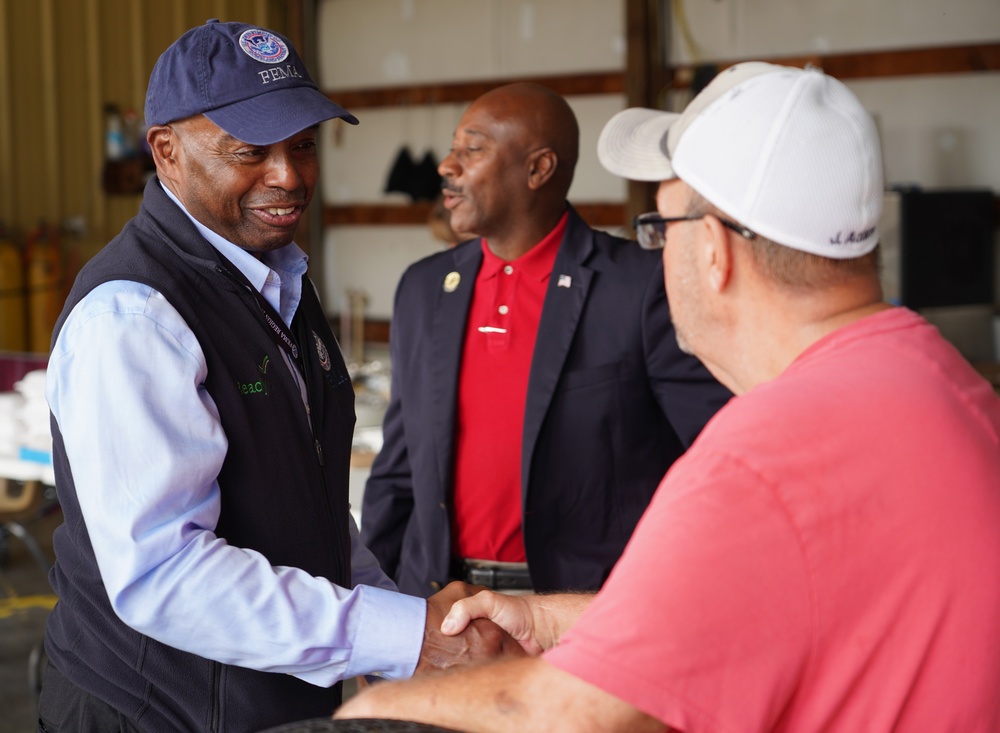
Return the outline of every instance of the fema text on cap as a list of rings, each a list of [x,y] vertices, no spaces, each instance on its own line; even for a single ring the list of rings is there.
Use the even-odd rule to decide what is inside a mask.
[[[296,67],[291,64],[287,64],[284,68],[276,67],[264,70],[258,72],[263,84],[267,84],[271,82],[292,77],[298,78],[302,78],[302,76]]]

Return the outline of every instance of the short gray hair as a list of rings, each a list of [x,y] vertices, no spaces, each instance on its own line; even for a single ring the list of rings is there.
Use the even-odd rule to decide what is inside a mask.
[[[780,244],[758,234],[754,239],[744,239],[750,249],[753,262],[760,273],[776,285],[796,289],[819,289],[839,285],[857,277],[877,275],[881,267],[881,250],[880,245],[867,254],[855,258],[835,259],[809,253]],[[695,216],[709,214],[727,219],[731,219],[690,187],[686,215]]]

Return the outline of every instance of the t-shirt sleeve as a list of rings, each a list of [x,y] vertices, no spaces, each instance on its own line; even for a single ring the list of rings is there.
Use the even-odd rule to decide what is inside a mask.
[[[811,591],[800,538],[781,503],[766,484],[748,468],[728,458],[695,448],[678,461],[664,480],[603,589],[558,646],[546,653],[544,659],[685,733],[769,730],[779,720],[809,657],[812,623]]]

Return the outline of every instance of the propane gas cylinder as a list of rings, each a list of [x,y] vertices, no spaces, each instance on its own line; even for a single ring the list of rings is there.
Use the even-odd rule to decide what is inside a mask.
[[[26,318],[24,277],[25,277],[23,256],[21,251],[7,234],[2,224],[0,224],[0,350],[4,351],[23,352],[26,348]]]
[[[26,240],[25,256],[27,277],[28,349],[34,353],[45,353],[49,352],[51,335],[64,300],[61,256],[56,232],[44,222],[30,232]]]

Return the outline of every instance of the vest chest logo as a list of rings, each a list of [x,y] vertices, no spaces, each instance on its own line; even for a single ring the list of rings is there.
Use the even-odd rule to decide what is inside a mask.
[[[351,384],[350,375],[342,368],[344,362],[339,358],[336,363],[331,356],[330,352],[324,341],[315,331],[311,331],[312,338],[313,337],[320,366],[323,370],[323,376],[327,384],[330,389],[335,389],[346,383]]]
[[[259,377],[247,382],[243,382],[237,379],[236,383],[238,391],[243,395],[247,397],[251,397],[257,395],[267,396],[269,394],[268,383],[266,376],[267,370],[269,363],[269,357],[265,355],[262,361],[257,367],[259,373]]]
[[[315,341],[317,353],[321,367],[327,372],[331,371],[332,362],[326,346],[319,336],[313,330],[312,335]]]

